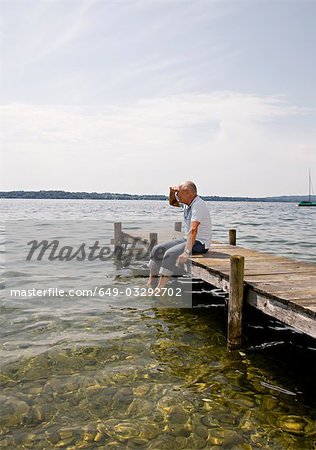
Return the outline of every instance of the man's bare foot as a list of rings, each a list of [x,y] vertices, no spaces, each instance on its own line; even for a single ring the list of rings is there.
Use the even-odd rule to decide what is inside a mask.
[[[153,276],[149,276],[149,278],[146,284],[146,287],[149,288],[155,289],[158,283],[158,277]]]

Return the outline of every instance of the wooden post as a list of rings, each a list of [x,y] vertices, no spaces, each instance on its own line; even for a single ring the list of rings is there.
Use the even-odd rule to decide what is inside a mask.
[[[114,225],[114,253],[114,258],[117,270],[118,269],[120,269],[122,265],[122,226],[121,222],[115,222]]]
[[[230,256],[230,278],[228,308],[228,349],[235,349],[240,347],[242,339],[242,318],[243,296],[244,270],[244,257],[236,255]]]
[[[150,245],[150,251],[158,242],[158,234],[156,233],[150,233],[149,237]]]
[[[237,246],[236,245],[236,229],[230,229],[229,232],[229,245]]]
[[[122,241],[122,226],[121,222],[118,222],[114,223],[114,246],[116,247],[121,245]]]
[[[175,223],[174,227],[175,231],[181,232],[182,226],[182,222],[175,222]]]

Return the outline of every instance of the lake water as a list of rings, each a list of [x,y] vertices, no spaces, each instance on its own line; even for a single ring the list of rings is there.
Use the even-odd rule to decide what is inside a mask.
[[[8,295],[8,285],[17,288],[62,286],[66,289],[98,283],[107,288],[117,288],[122,292],[129,287],[145,285],[145,278],[136,277],[137,270],[143,270],[146,264],[119,268],[111,258],[103,264],[100,282],[100,266],[92,263],[83,270],[76,264],[68,265],[65,271],[56,270],[49,262],[31,263],[27,269],[8,257],[7,264],[1,259],[1,393],[0,448],[60,449],[220,449],[248,450],[261,449],[314,449],[316,444],[315,365],[315,343],[272,321],[264,320],[252,310],[248,311],[247,339],[241,351],[227,352],[226,347],[224,307],[193,309],[157,308],[151,297],[103,296],[39,297],[13,298]],[[158,232],[162,236],[174,236],[173,222],[181,220],[181,211],[159,201],[0,200],[1,218],[7,222],[7,229],[1,224],[0,257],[4,258],[4,242],[7,235],[7,249],[18,248],[29,236],[31,227],[36,223],[41,236],[51,236],[52,230],[58,238],[72,237],[77,243],[96,236],[96,228],[102,227],[105,240],[109,241],[113,234],[113,222],[120,221],[129,233]],[[227,229],[236,227],[239,245],[316,263],[316,208],[297,208],[296,204],[276,203],[209,202],[213,225],[213,239],[227,242]]]

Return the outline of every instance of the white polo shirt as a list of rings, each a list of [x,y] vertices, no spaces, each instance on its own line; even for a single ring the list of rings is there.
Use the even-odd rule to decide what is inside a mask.
[[[196,240],[197,240],[204,244],[206,249],[210,248],[211,242],[212,233],[211,218],[210,213],[207,206],[205,201],[198,196],[196,196],[190,205],[181,204],[184,209],[184,222],[183,220],[184,228],[184,237],[187,238],[188,231],[190,230],[192,220],[200,222],[197,233]]]

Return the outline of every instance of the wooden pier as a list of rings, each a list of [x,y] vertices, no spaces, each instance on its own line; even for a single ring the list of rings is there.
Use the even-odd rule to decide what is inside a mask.
[[[214,243],[208,253],[192,257],[192,274],[215,286],[229,291],[231,297],[230,275],[234,273],[232,266],[233,257],[237,255],[244,258],[243,295],[243,301],[258,309],[264,313],[316,339],[316,265],[257,251],[227,244]]]
[[[219,242],[212,242],[210,251],[203,255],[195,255],[191,257],[192,265],[191,271],[193,276],[201,279],[217,288],[221,288],[229,292],[228,309],[228,346],[235,349],[241,344],[242,334],[242,304],[247,303],[268,315],[311,337],[316,338],[316,264],[308,263],[236,246],[236,230],[229,230],[229,240],[227,244]],[[157,233],[153,233],[150,237],[150,246],[158,241]],[[177,221],[174,228],[177,232],[182,229]],[[114,240],[119,243],[118,230]],[[122,232],[122,236],[132,237]],[[115,225],[117,231],[119,226]]]

